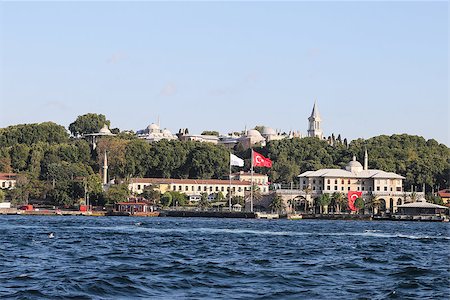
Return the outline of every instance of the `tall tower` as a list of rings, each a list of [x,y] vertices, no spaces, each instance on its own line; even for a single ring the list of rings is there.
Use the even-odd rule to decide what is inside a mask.
[[[317,106],[316,101],[315,101],[311,115],[308,119],[309,123],[308,133],[308,137],[318,137],[319,139],[323,139],[323,133],[321,127],[321,119]]]
[[[108,182],[107,169],[108,171],[107,159],[107,155],[106,150],[104,154],[103,171],[103,183],[105,186]]]
[[[368,157],[367,148],[365,149],[364,160],[364,170],[368,170]]]

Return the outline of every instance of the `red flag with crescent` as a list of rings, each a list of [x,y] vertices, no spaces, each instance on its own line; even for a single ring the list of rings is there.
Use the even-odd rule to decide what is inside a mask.
[[[348,206],[351,211],[357,211],[357,209],[354,204],[356,199],[362,196],[362,192],[360,191],[349,191],[348,194]]]
[[[264,167],[271,168],[272,166],[272,161],[268,158],[267,158],[260,154],[254,151],[253,152],[253,166],[258,167]]]

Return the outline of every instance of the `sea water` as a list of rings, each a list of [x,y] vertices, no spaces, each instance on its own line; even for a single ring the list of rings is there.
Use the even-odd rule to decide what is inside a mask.
[[[75,217],[60,216],[0,216],[0,299],[38,299],[42,298],[61,299],[134,299],[138,298],[163,299],[353,299],[444,299],[450,295],[450,271],[449,256],[450,236],[448,223],[339,221],[309,220],[308,221],[187,218]],[[48,237],[51,231],[55,237]]]

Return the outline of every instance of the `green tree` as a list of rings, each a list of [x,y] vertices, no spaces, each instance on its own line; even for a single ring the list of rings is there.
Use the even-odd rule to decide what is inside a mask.
[[[161,204],[165,207],[169,207],[171,205],[172,201],[172,194],[169,192],[165,192],[161,197]]]
[[[209,207],[210,204],[208,200],[208,194],[206,193],[201,193],[201,198],[198,204],[199,207],[204,208]]]
[[[318,204],[320,207],[320,211],[321,215],[324,211],[325,210],[327,214],[328,213],[327,209],[331,202],[331,198],[329,194],[327,193],[323,193],[318,199]]]
[[[270,208],[272,212],[281,213],[286,209],[284,202],[281,196],[277,194],[276,193],[268,207]]]
[[[12,146],[10,151],[11,163],[13,168],[15,172],[18,172],[25,171],[27,168],[30,149],[27,145],[23,144],[17,144],[13,146]]]
[[[364,209],[365,205],[364,199],[360,197],[358,197],[355,201],[354,206],[355,204],[355,209],[356,207],[358,211],[360,214],[363,209]]]
[[[161,193],[156,189],[155,190],[155,186],[151,185],[147,186],[145,186],[141,196],[148,200],[152,200],[156,203],[159,203],[161,197]]]
[[[172,204],[175,205],[183,206],[187,204],[188,200],[186,195],[182,193],[176,191],[172,191],[168,193],[170,193],[172,197]]]
[[[339,192],[334,192],[331,197],[332,199],[332,201],[336,208],[337,213],[341,213],[344,207],[345,209],[347,200],[344,194]]]
[[[99,131],[104,125],[110,126],[110,121],[106,119],[105,115],[92,113],[88,113],[77,117],[75,121],[69,125],[69,130],[73,136],[79,136],[85,134],[95,133]]]
[[[0,189],[0,203],[4,202],[5,198],[5,194],[6,195],[4,191]]]
[[[373,214],[377,214],[379,210],[381,203],[380,199],[378,197],[375,193],[371,193],[369,197],[369,200],[368,205],[372,210]]]
[[[111,185],[106,192],[106,193],[105,197],[108,204],[114,204],[118,202],[120,202],[127,201],[130,194],[127,184],[119,184],[115,185]]]

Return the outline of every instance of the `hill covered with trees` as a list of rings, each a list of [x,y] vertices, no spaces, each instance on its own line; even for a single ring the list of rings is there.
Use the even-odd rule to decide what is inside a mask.
[[[228,174],[229,150],[222,146],[199,142],[163,141],[150,144],[129,134],[121,133],[116,136],[100,138],[95,151],[86,140],[76,137],[84,132],[94,132],[103,126],[102,121],[109,122],[103,115],[88,114],[77,118],[71,127],[72,135],[62,126],[51,122],[10,126],[0,129],[0,172],[19,172],[18,189],[11,191],[9,196],[19,201],[29,198],[42,199],[59,204],[71,204],[78,199],[83,197],[87,186],[93,200],[106,201],[107,197],[101,190],[101,182],[99,174],[103,160],[104,150],[108,151],[109,178],[124,181],[132,177],[194,178],[202,179],[215,178],[225,178]],[[355,154],[361,162],[366,148],[369,154],[369,168],[378,169],[397,173],[406,177],[404,185],[407,190],[410,185],[421,186],[426,185],[427,191],[438,187],[443,188],[449,186],[450,163],[450,148],[433,140],[426,140],[421,137],[403,134],[388,136],[383,135],[364,140],[359,138],[347,144],[337,143],[332,146],[325,141],[314,138],[295,138],[269,142],[265,147],[254,148],[274,161],[272,169],[256,169],[256,171],[268,173],[271,182],[284,183],[296,182],[298,176],[301,172],[323,168],[341,168],[347,164]],[[251,152],[238,145],[232,152],[246,160],[245,169],[249,169]]]

